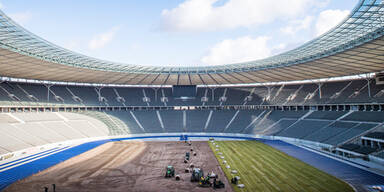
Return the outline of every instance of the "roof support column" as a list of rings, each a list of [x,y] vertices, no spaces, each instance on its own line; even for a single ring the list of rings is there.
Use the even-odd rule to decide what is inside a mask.
[[[324,83],[318,83],[318,89],[319,99],[323,98],[322,97],[322,93],[321,88],[323,84]]]
[[[101,89],[102,91],[103,87],[95,87],[95,90],[98,96],[98,100],[99,102],[103,102],[103,98],[101,94]]]
[[[47,90],[47,102],[51,101],[50,100],[50,95],[49,97],[50,93],[50,88],[54,85],[48,84],[43,84],[46,86]]]
[[[371,97],[371,93],[370,80],[369,78],[366,78],[367,82],[368,96],[370,99]]]
[[[210,88],[212,93],[212,103],[214,100],[214,92],[217,87],[212,87],[214,88]]]
[[[155,100],[157,103],[157,100],[158,90],[161,88],[152,88],[155,92]]]

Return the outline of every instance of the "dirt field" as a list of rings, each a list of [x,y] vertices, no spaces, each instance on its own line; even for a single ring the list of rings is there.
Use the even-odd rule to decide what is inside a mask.
[[[193,149],[197,152],[197,156],[191,156],[191,162],[197,167],[203,168],[205,175],[209,172],[214,171],[225,184],[225,189],[199,188],[197,184],[190,182],[190,173],[185,173],[184,170],[189,164],[184,163],[185,152],[189,151],[191,147],[183,142],[146,142],[131,141],[127,142],[120,142],[108,143],[80,155],[32,176],[11,185],[4,190],[8,192],[13,191],[21,192],[44,191],[44,186],[49,186],[49,191],[53,191],[51,184],[56,183],[56,191],[60,192],[67,191],[88,191],[92,192],[119,191],[189,191],[233,191],[228,182],[207,142],[192,142]],[[177,181],[173,178],[164,178],[165,172],[166,165],[174,165],[176,173],[181,175],[181,180]]]

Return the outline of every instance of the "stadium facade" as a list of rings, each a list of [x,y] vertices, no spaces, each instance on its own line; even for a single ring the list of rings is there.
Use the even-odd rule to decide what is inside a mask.
[[[361,0],[353,11],[342,23],[323,35],[295,49],[266,59],[242,63],[201,67],[154,67],[122,64],[96,59],[67,50],[51,43],[31,33],[0,12],[0,130],[0,154],[4,162],[16,159],[48,149],[64,150],[68,147],[92,141],[134,137],[205,137],[252,138],[277,139],[303,146],[369,167],[384,170],[384,84],[380,76],[384,69],[384,3],[380,0]],[[5,187],[16,178],[8,178],[3,183]],[[0,171],[11,170],[0,166]]]

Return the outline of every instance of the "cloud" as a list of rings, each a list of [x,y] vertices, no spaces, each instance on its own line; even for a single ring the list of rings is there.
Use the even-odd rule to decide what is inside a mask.
[[[245,36],[235,39],[227,39],[220,42],[215,45],[209,50],[208,54],[201,59],[201,62],[207,65],[217,65],[235,63],[250,61],[265,58],[271,55],[271,48],[267,47],[267,43],[270,37],[262,36],[254,38],[249,36]],[[281,47],[285,45],[281,45]]]
[[[31,12],[27,11],[26,12],[22,12],[16,13],[8,14],[9,17],[17,23],[21,25],[25,25],[28,21],[29,22],[32,17],[33,16]]]
[[[240,27],[250,27],[271,22],[277,19],[289,19],[301,15],[310,9],[311,7],[320,6],[320,2],[325,2],[329,0],[272,0],[274,1],[268,0],[227,0],[224,4],[217,6],[214,4],[220,2],[219,0],[187,0],[171,10],[165,8],[162,12],[162,20],[161,27],[163,30],[174,31],[211,31],[225,29],[230,29]]]
[[[290,22],[289,22],[288,26],[281,28],[281,32],[285,34],[291,35],[295,35],[298,32],[302,30],[306,30],[310,28],[311,24],[312,24],[313,18],[312,16],[306,16],[304,19],[300,20],[294,20]]]
[[[107,31],[106,32],[95,35],[90,41],[88,45],[89,49],[93,50],[102,48],[106,46],[107,44],[111,42],[120,28],[119,26],[116,26]]]
[[[319,36],[328,31],[334,27],[341,22],[349,15],[350,11],[348,10],[325,10],[320,13],[315,25],[315,35],[318,36]]]

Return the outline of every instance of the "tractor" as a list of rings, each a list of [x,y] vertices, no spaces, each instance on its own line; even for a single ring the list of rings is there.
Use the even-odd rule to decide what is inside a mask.
[[[199,182],[199,186],[202,187],[211,187],[212,185],[212,183],[210,181],[210,176],[208,175],[205,177],[201,177]]]
[[[198,168],[193,168],[191,176],[191,182],[199,182],[202,177],[204,177],[204,174],[202,169]]]
[[[173,166],[167,166],[166,168],[166,172],[165,177],[167,178],[176,176],[175,175],[175,170]]]

